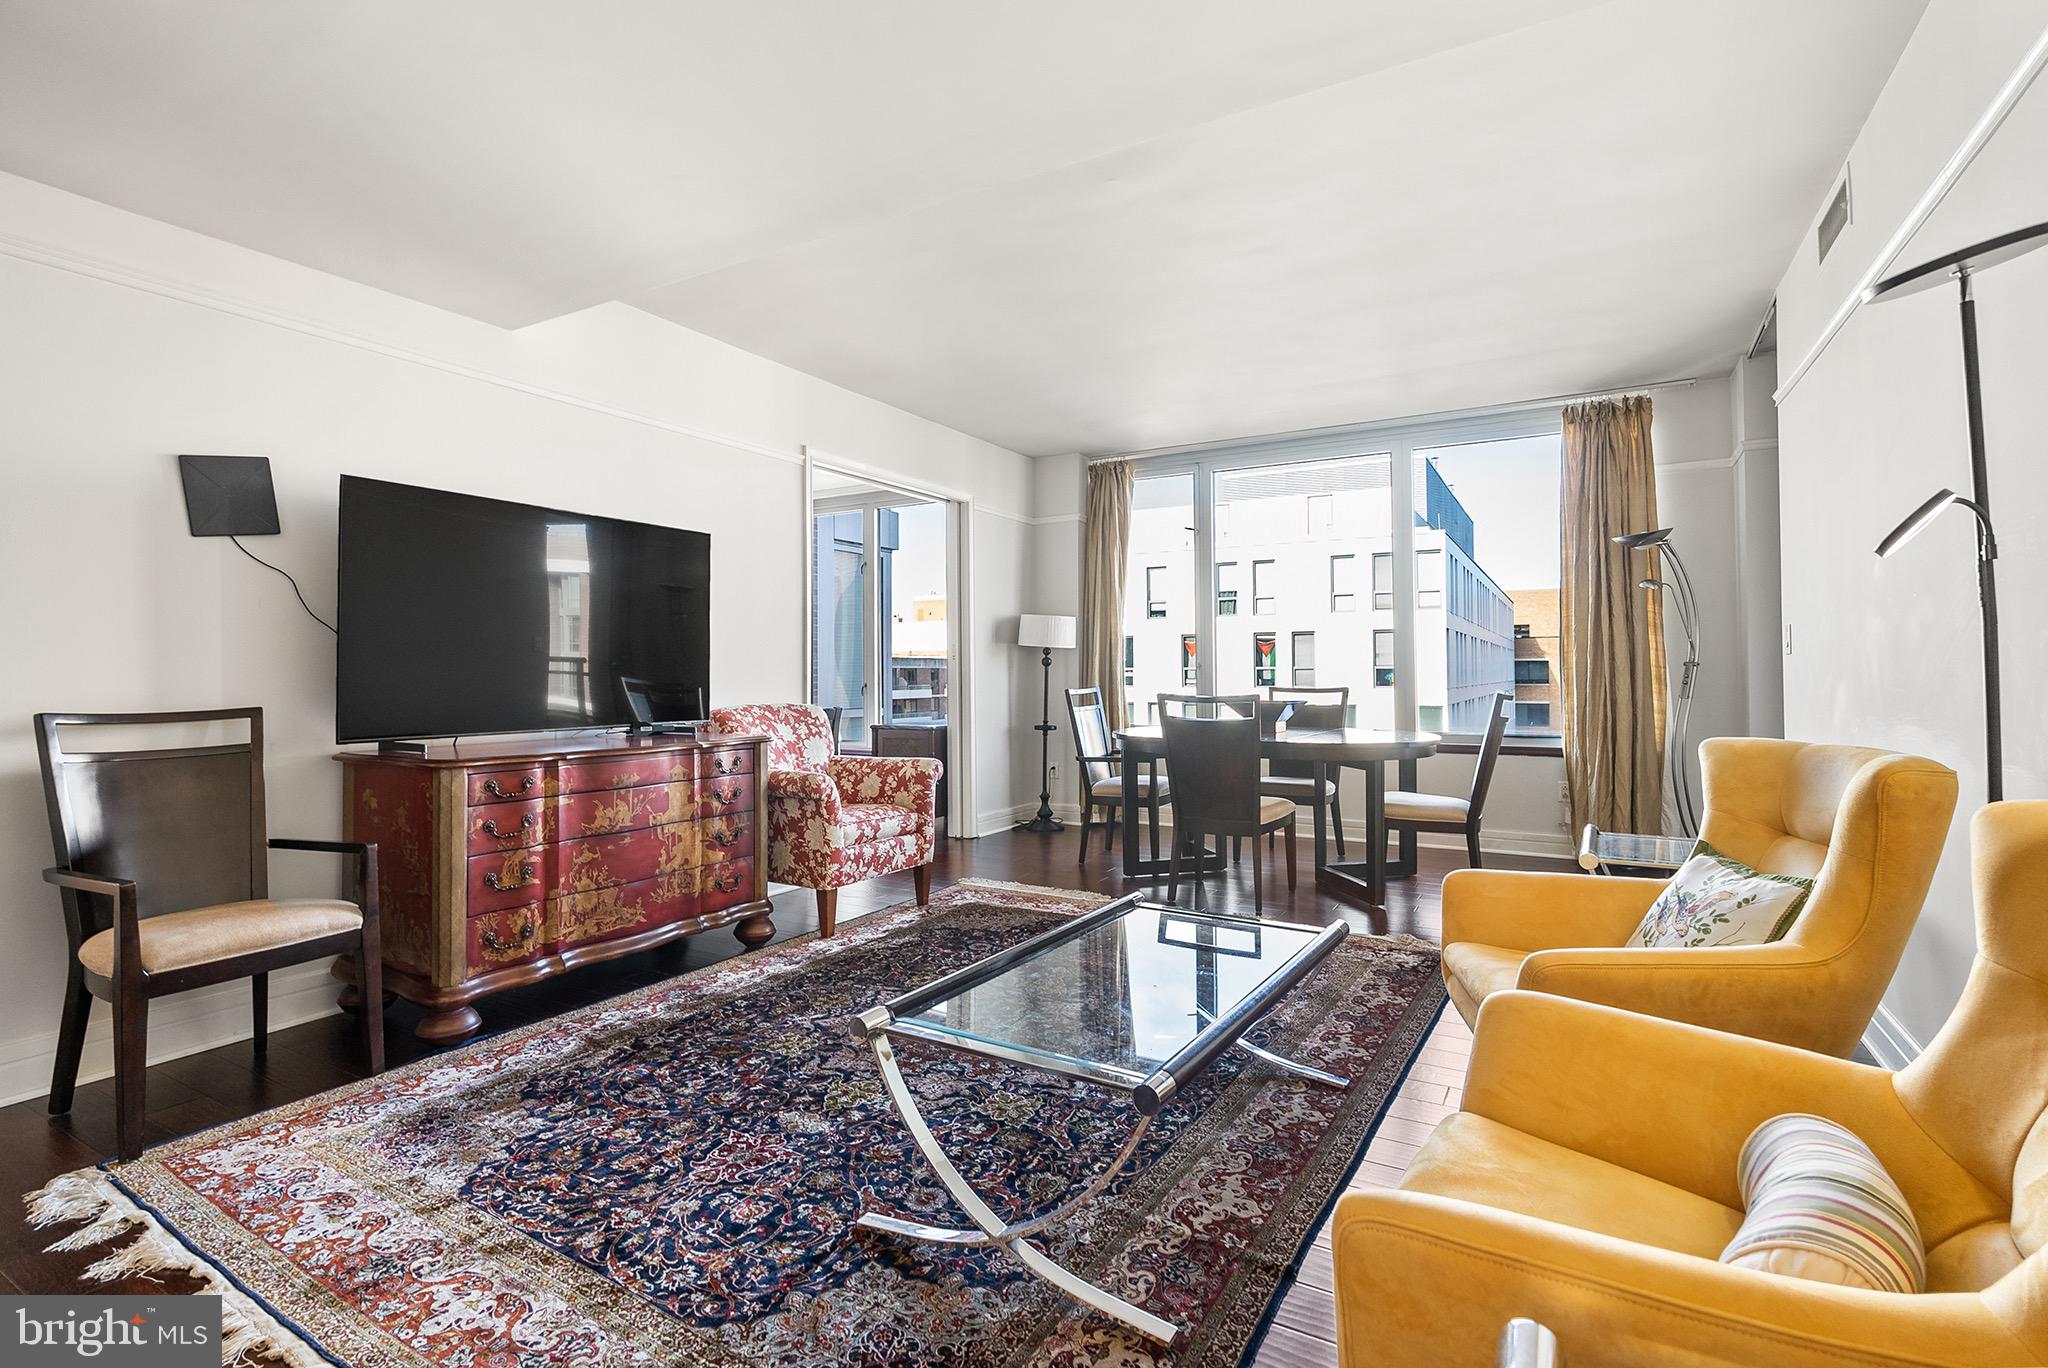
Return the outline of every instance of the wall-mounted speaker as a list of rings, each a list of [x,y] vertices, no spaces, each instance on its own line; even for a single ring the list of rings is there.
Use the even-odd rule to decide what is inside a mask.
[[[191,535],[198,537],[213,536],[277,535],[281,532],[268,456],[183,455],[179,458]]]

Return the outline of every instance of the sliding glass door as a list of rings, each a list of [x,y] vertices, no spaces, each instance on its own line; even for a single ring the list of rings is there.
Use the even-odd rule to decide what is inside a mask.
[[[949,558],[947,506],[941,501],[912,498],[848,481],[833,481],[814,502],[812,521],[812,701],[836,715],[842,750],[865,751],[875,724],[940,725],[947,721],[952,643],[946,592]]]

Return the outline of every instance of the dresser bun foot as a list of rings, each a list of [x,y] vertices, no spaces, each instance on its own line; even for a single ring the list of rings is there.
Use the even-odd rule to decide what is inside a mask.
[[[735,926],[735,935],[742,945],[749,949],[755,949],[769,942],[775,934],[775,929],[770,913],[766,909],[741,921]]]
[[[414,1034],[421,1040],[436,1044],[450,1043],[464,1039],[478,1031],[483,1023],[479,1014],[473,1006],[463,1005],[448,1010],[429,1013],[414,1027]]]

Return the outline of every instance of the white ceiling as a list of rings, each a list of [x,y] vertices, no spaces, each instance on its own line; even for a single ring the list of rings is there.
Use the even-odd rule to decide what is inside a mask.
[[[0,169],[511,327],[617,299],[1021,451],[1122,450],[1440,410],[1725,368],[1743,347],[1925,0],[1460,0],[1299,0],[1264,7],[1235,0],[865,0],[614,0],[566,6],[555,0],[215,0],[206,6],[0,0]]]

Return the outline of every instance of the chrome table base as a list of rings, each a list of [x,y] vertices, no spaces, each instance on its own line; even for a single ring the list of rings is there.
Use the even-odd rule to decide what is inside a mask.
[[[1094,1309],[1162,1345],[1173,1345],[1181,1328],[1093,1284],[1050,1258],[1027,1238],[1066,1217],[1103,1191],[1133,1158],[1153,1118],[1142,1114],[1128,1139],[1110,1163],[1084,1189],[1046,1213],[1023,1222],[1006,1222],[976,1193],[936,1141],[904,1079],[886,1033],[869,1036],[885,1086],[918,1149],[952,1197],[976,1224],[972,1230],[924,1224],[870,1212],[859,1217],[858,1227],[919,1241],[962,1247],[998,1245],[1036,1276],[1081,1305]],[[1349,1080],[1284,1058],[1239,1040],[1237,1046],[1286,1073],[1326,1086],[1346,1088]]]

